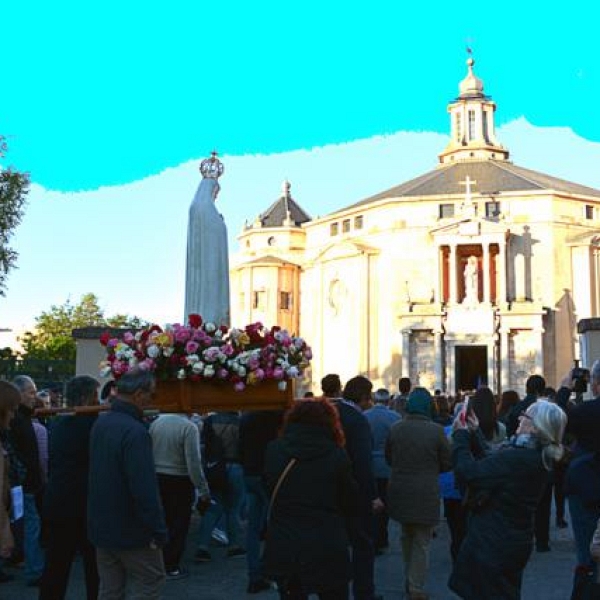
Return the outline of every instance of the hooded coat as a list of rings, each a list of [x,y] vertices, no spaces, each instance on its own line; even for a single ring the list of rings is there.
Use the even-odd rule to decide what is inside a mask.
[[[337,445],[326,427],[297,423],[287,424],[283,436],[268,445],[265,460],[265,476],[268,489],[271,496],[281,474],[292,458],[296,458],[297,462],[286,475],[272,504],[264,557],[266,575],[276,580],[299,579],[305,592],[312,593],[338,587],[348,583],[351,577],[346,520],[352,515],[358,491],[349,460],[344,450]]]
[[[401,523],[434,526],[438,524],[440,513],[440,502],[439,473],[451,470],[451,455],[449,443],[444,433],[443,427],[433,422],[423,414],[408,414],[403,420],[392,427],[386,445],[386,459],[391,468],[391,474],[389,480],[387,509],[391,518]]]

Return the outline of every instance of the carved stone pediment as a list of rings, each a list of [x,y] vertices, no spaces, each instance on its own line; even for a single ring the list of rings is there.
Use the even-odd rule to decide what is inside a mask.
[[[333,242],[320,251],[317,255],[312,258],[310,264],[320,263],[356,257],[359,256],[379,253],[379,249],[373,247],[367,244],[350,240],[346,240],[342,242]]]
[[[501,239],[506,237],[509,233],[508,227],[503,223],[493,220],[475,217],[471,218],[466,218],[456,219],[433,228],[429,232],[433,239],[439,243],[445,243],[451,239],[458,243],[462,240],[468,241],[478,237],[495,238]]]

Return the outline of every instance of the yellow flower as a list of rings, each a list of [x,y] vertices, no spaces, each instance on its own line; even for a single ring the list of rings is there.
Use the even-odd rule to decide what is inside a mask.
[[[153,341],[156,345],[158,345],[162,347],[167,347],[172,345],[172,339],[170,335],[166,333],[163,332],[156,336]]]
[[[244,332],[238,337],[237,342],[240,346],[244,346],[249,344],[250,343],[250,339],[247,333]]]

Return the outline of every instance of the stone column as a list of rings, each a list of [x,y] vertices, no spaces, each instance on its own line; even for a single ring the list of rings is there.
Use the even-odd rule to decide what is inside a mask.
[[[509,375],[509,345],[510,335],[509,337],[510,330],[505,328],[500,328],[500,359],[501,363],[500,368],[501,378],[500,384],[501,392],[509,389],[510,384]]]
[[[489,304],[491,300],[491,296],[490,265],[490,248],[488,243],[484,243],[483,246],[483,303]]]
[[[532,333],[535,337],[536,341],[535,346],[536,347],[535,354],[535,373],[538,374],[543,375],[544,371],[543,341],[544,328],[537,328],[532,331]]]
[[[452,305],[457,303],[457,251],[457,244],[450,244],[449,249],[450,249],[449,258],[449,303]]]
[[[506,303],[507,299],[507,279],[506,256],[506,242],[503,238],[499,245],[499,253],[497,257],[497,293],[496,304],[500,305]]]
[[[443,341],[442,337],[443,333],[441,329],[433,331],[434,339],[434,373],[435,381],[434,388],[444,390],[445,389],[442,365],[443,366]]]
[[[402,377],[410,377],[410,337],[411,333],[412,333],[410,329],[402,330]]]
[[[450,394],[455,394],[455,352],[456,350],[454,342],[450,343],[446,342],[446,380],[447,386],[446,391]]]
[[[440,292],[441,289],[440,282],[443,276],[440,267],[442,263],[440,259],[441,250],[440,246],[435,246],[435,256],[434,267],[435,271],[434,278],[434,303],[440,303],[442,300],[442,295]]]
[[[489,388],[493,390],[497,389],[494,379],[494,368],[495,364],[494,357],[494,349],[495,344],[494,339],[493,337],[487,344],[487,384]]]

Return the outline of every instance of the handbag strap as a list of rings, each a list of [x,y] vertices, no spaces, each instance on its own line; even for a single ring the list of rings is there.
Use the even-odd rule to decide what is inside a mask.
[[[297,460],[296,458],[292,458],[288,463],[283,471],[280,476],[276,484],[272,494],[270,500],[267,512],[267,523],[269,522],[272,510],[276,497],[283,482],[285,478],[288,474],[292,467],[296,464]]]

